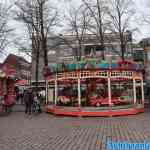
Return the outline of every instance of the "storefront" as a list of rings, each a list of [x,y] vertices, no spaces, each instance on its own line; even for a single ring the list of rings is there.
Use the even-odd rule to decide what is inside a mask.
[[[14,76],[10,75],[8,75],[2,70],[0,70],[0,103],[4,103],[6,105],[11,105],[13,104],[15,100],[14,87],[15,79],[14,81]]]

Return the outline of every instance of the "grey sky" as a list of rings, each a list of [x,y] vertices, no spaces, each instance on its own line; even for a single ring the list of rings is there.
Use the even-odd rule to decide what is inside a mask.
[[[134,1],[136,5],[135,5],[137,12],[136,22],[139,22],[137,23],[133,23],[132,25],[133,27],[137,27],[139,28],[139,32],[135,34],[135,37],[136,41],[140,41],[142,38],[146,37],[150,37],[150,32],[148,26],[145,26],[141,24],[140,20],[143,18],[141,14],[144,12],[146,12],[149,10],[146,7],[146,5],[147,1],[150,1],[150,0],[138,0],[134,0]],[[21,36],[23,37],[24,35],[22,31],[23,31],[23,30],[22,26],[18,23],[14,21],[10,21],[9,24],[10,27],[16,28],[15,33],[17,37]],[[12,44],[8,49],[7,54],[11,52],[12,53],[18,54],[18,52]],[[10,5],[9,4],[14,2],[16,0],[0,0],[0,2],[5,3],[6,5]],[[59,3],[59,10],[64,7],[65,7],[67,6],[62,3],[61,4],[61,6]],[[81,0],[71,0],[76,4],[78,4],[80,1]],[[4,56],[0,56],[0,62],[6,57]],[[64,1],[62,0],[61,0],[61,2]],[[60,0],[56,0],[58,1]],[[78,3],[76,2],[78,1]]]

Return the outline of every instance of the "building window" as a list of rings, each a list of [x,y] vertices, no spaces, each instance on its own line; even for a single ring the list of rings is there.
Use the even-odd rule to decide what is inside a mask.
[[[98,54],[102,52],[102,48],[101,45],[87,45],[84,50],[86,55],[98,53]]]
[[[48,50],[48,55],[52,55],[56,54],[56,51],[54,50],[50,50],[49,52]]]
[[[86,45],[84,52],[85,50],[85,55],[89,55],[91,52],[91,50],[93,47],[89,45],[87,47]]]
[[[25,70],[21,70],[21,74],[25,76],[29,75],[30,73],[30,71]]]
[[[147,52],[147,60],[150,61],[150,52]]]
[[[134,61],[144,61],[144,53],[142,51],[135,51],[135,53],[133,54],[133,57],[134,57]],[[149,55],[150,56],[150,55]],[[150,57],[149,57],[150,58]]]

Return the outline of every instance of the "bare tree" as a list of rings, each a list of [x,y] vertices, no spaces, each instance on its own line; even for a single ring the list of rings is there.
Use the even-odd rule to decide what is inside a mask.
[[[141,16],[139,16],[143,18],[144,19],[139,19],[139,25],[142,26],[140,25],[144,25],[148,27],[149,27],[150,23],[150,0],[146,0],[148,1],[144,4],[146,5],[144,10],[145,11],[141,12]]]
[[[12,5],[8,6],[9,5],[5,5],[5,3],[0,2],[0,53],[4,53],[5,48],[9,45],[11,41],[9,37],[11,34],[13,30],[14,29],[9,28],[8,23],[10,15],[10,10],[11,12]]]
[[[32,49],[29,39],[22,39],[19,37],[17,37],[14,42],[14,46],[18,49],[18,52],[24,55],[25,55],[31,59],[32,57]]]
[[[112,33],[116,34],[116,37],[118,37],[120,45],[121,52],[121,56],[124,61],[124,56],[126,49],[126,45],[129,39],[127,37],[127,31],[130,30],[130,24],[131,20],[133,17],[135,13],[135,10],[133,8],[133,4],[134,4],[132,0],[109,0],[109,5],[108,14],[110,18],[111,22],[110,27],[109,29],[113,32]]]
[[[102,57],[104,59],[105,44],[104,43],[105,33],[107,29],[107,26],[109,23],[107,19],[106,20],[107,16],[107,5],[106,1],[102,0],[82,0],[82,1],[86,7],[89,12],[91,17],[92,17],[92,21],[88,24],[88,29],[91,33],[95,34],[98,40],[101,45]]]
[[[66,26],[67,28],[67,32],[71,34],[74,38],[75,39],[77,48],[73,48],[75,51],[75,57],[76,55],[78,60],[80,60],[81,59],[83,47],[86,33],[87,33],[88,24],[90,20],[89,14],[85,11],[85,9],[82,4],[78,7],[74,8],[74,7],[70,5],[70,8],[66,16],[65,16],[67,24]],[[69,45],[69,42],[65,41],[66,44]]]
[[[46,67],[48,65],[47,50],[47,39],[51,32],[52,32],[54,25],[55,27],[58,23],[58,12],[56,8],[51,6],[49,2],[51,1],[47,0],[34,0],[28,1],[30,0],[25,0],[26,6],[24,5],[23,7],[23,1],[21,0],[20,1],[16,3],[16,4],[20,10],[21,13],[20,18],[22,18],[23,22],[25,22],[29,25],[28,26],[29,29],[31,25],[33,30],[34,29],[37,33],[38,32],[40,40],[41,47],[40,47],[41,49],[44,53],[44,63]],[[27,7],[31,10],[25,10],[25,7]],[[30,34],[31,35],[34,33]]]
[[[39,9],[39,13],[40,25],[41,41],[42,48],[44,51],[44,63],[46,67],[48,65],[47,48],[47,40],[49,35],[52,31],[52,28],[57,26],[58,24],[59,19],[58,17],[58,13],[57,9],[53,7],[50,5],[48,5],[49,0],[36,0],[38,1]]]
[[[56,9],[50,5],[49,0],[20,0],[16,2],[17,9],[18,9],[16,13],[17,13],[17,19],[22,22],[24,23],[28,30],[28,34],[31,42],[32,52],[32,56],[36,56],[36,58],[32,58],[32,59],[36,59],[36,69],[35,73],[36,77],[36,86],[38,85],[39,67],[39,57],[42,57],[44,61],[44,65],[46,66],[48,65],[47,46],[47,40],[53,29],[53,27],[57,25],[58,21],[58,13]]]
[[[32,54],[33,52],[36,56],[35,58],[31,58],[33,59],[37,60],[36,61],[35,71],[36,87],[38,87],[39,71],[39,63],[40,47],[40,40],[39,33],[40,35],[39,24],[39,11],[37,7],[36,8],[36,3],[33,3],[35,2],[28,0],[23,1],[25,2],[21,1],[17,1],[16,3],[17,9],[20,9],[16,12],[17,16],[16,19],[23,22],[27,28],[29,38],[30,38],[32,45]]]

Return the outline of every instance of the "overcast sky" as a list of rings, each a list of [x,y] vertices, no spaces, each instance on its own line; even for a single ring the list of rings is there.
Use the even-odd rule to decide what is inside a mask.
[[[139,0],[134,0],[135,4],[136,4],[135,7],[137,11],[136,22],[137,22],[139,23],[134,23],[132,24],[133,28],[136,27],[140,28],[139,29],[139,33],[138,31],[134,36],[134,37],[136,41],[140,41],[142,38],[146,37],[150,37],[150,28],[148,28],[148,26],[141,25],[141,24],[140,20],[142,19],[142,15],[141,15],[142,13],[147,11],[148,13],[147,9],[147,5],[146,7],[147,1],[149,1],[150,3],[150,0]],[[16,22],[11,20],[9,23],[9,26],[14,28],[16,29],[15,32],[16,35],[20,36],[20,34],[23,38],[24,34],[22,34],[22,36],[21,34],[23,30],[22,26]],[[11,45],[8,49],[7,51],[7,55],[8,53],[12,53],[19,54],[17,50],[14,46],[15,45]],[[8,5],[11,3],[12,3],[16,0],[0,0],[0,2],[2,2]],[[4,61],[2,60],[7,56],[3,55],[1,56],[0,57],[0,62]],[[61,3],[61,6],[59,3],[59,9],[63,8],[61,7],[66,7],[65,5]],[[74,4],[78,4],[80,0],[71,0],[74,1]],[[64,0],[60,0],[62,2]],[[55,0],[53,0],[55,1],[57,1]],[[59,0],[57,0],[58,2]],[[150,13],[150,10],[149,11]]]

